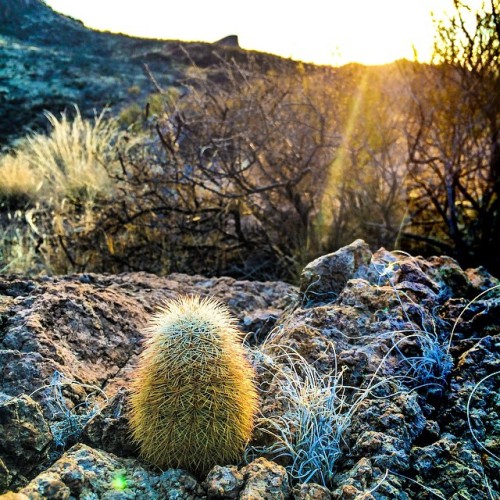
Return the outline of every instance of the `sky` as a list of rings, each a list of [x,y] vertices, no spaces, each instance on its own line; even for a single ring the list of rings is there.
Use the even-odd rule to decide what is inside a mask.
[[[83,21],[86,26],[96,29],[123,33],[139,37],[212,42],[231,34],[238,34],[240,46],[246,49],[268,52],[299,60],[321,64],[341,65],[350,62],[359,62],[365,64],[384,64],[401,58],[414,59],[414,46],[420,61],[428,61],[431,55],[434,30],[431,11],[438,17],[451,8],[452,0],[256,0],[249,1],[235,0],[44,0],[55,10]]]

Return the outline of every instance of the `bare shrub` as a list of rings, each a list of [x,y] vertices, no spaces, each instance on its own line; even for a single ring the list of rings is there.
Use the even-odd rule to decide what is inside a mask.
[[[418,69],[409,76],[413,96],[412,117],[407,133],[409,154],[408,173],[408,191],[410,224],[404,235],[410,242],[417,242],[419,251],[443,251],[457,258],[464,267],[483,265],[496,275],[500,270],[497,249],[500,242],[500,92],[498,61],[500,54],[500,20],[498,0],[485,1],[475,12],[467,1],[455,0],[453,16],[438,24],[435,44],[434,65]]]
[[[82,271],[90,266],[95,270],[146,270],[159,273],[174,271],[264,278],[293,276],[304,261],[322,251],[313,225],[317,212],[327,170],[336,149],[336,140],[315,89],[307,89],[308,78],[302,74],[285,74],[278,72],[267,75],[224,62],[224,84],[213,82],[202,72],[191,80],[184,97],[168,100],[164,115],[149,121],[149,133],[143,143],[132,148],[121,158],[121,169],[107,169],[113,184],[113,197],[87,208],[83,206],[54,215],[64,220],[66,228],[59,233],[57,244],[64,248],[73,267]],[[98,263],[92,263],[92,253],[97,251]]]

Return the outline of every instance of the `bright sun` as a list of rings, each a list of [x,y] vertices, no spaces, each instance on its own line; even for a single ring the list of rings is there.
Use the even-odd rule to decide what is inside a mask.
[[[230,34],[237,34],[243,48],[275,53],[283,56],[314,63],[339,65],[351,62],[360,62],[366,64],[381,64],[402,58],[413,59],[415,48],[421,61],[429,60],[432,50],[434,28],[430,12],[439,17],[452,6],[452,0],[310,0],[306,2],[294,0],[255,0],[251,2],[238,2],[236,8],[234,0],[186,0],[182,2],[158,2],[154,0],[89,0],[82,2],[71,0],[44,0],[54,9],[82,20],[88,27],[144,37],[187,40],[214,41]]]

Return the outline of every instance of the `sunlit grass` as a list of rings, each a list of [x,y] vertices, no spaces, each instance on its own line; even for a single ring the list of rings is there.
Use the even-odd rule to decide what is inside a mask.
[[[49,112],[45,113],[51,128],[47,134],[32,134],[20,143],[14,150],[0,158],[0,207],[2,217],[0,221],[0,272],[34,272],[41,269],[52,272],[61,268],[60,264],[67,256],[68,249],[58,252],[55,243],[57,238],[70,232],[81,232],[93,227],[99,206],[113,197],[115,181],[114,176],[120,166],[118,155],[118,149],[125,150],[132,142],[125,142],[117,120],[108,117],[105,110],[91,119],[83,118],[77,106],[72,114],[62,113],[59,118]],[[70,221],[70,214],[76,214],[77,223]]]
[[[42,185],[42,178],[32,167],[23,155],[9,154],[0,159],[0,206],[5,206],[8,208],[22,208],[33,203],[37,198]]]
[[[261,416],[256,424],[260,430],[272,438],[272,445],[261,448],[248,449],[249,456],[256,452],[269,454],[275,459],[285,459],[287,471],[292,479],[299,483],[315,482],[326,486],[331,485],[338,459],[342,454],[341,450],[343,435],[350,422],[350,414],[346,408],[346,402],[342,380],[342,372],[334,372],[323,376],[297,352],[287,346],[269,344],[254,353],[262,366],[268,366],[270,375],[280,388],[280,394],[275,398],[283,407],[283,412],[269,416]]]
[[[69,120],[66,114],[62,114],[60,120],[50,113],[46,115],[52,127],[50,136],[36,135],[31,137],[28,141],[27,153],[31,156],[29,160],[44,179],[44,188],[70,198],[77,198],[92,199],[110,191],[110,178],[106,170],[116,160],[113,146],[118,138],[118,129],[115,120],[106,120],[104,111],[93,120],[84,120],[76,107],[76,114],[73,120]]]
[[[0,158],[0,178],[2,185],[0,195],[5,201],[23,195],[32,200],[35,195],[41,196],[46,200],[53,198],[58,199],[68,198],[74,200],[85,201],[109,194],[113,185],[108,172],[118,165],[116,147],[120,137],[117,121],[106,117],[105,111],[91,120],[83,118],[76,106],[74,118],[70,119],[66,113],[62,113],[60,119],[51,113],[46,113],[51,129],[48,135],[40,134],[31,135],[11,154]]]

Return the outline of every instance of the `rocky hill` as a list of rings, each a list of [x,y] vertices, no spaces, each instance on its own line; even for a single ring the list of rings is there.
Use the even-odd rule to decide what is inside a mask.
[[[500,310],[499,282],[482,269],[462,270],[450,257],[419,258],[380,250],[373,255],[363,241],[359,241],[312,262],[302,272],[300,289],[281,282],[255,282],[174,274],[163,278],[143,273],[112,276],[92,274],[32,279],[10,276],[0,276],[0,487],[5,499],[117,498],[336,499],[423,499],[427,498],[496,499],[500,493],[500,428],[499,424]],[[189,293],[214,296],[226,303],[238,318],[259,383],[262,416],[244,464],[219,464],[205,477],[195,477],[186,470],[156,470],[139,460],[130,438],[127,417],[128,386],[142,346],[143,328],[155,307],[165,299]],[[277,438],[288,441],[295,455],[278,457],[272,442]],[[334,408],[325,418],[315,420],[309,410],[323,412],[318,402]],[[265,421],[278,423],[273,440],[265,431]],[[310,424],[318,435],[306,440]]]
[[[144,39],[90,30],[78,21],[55,12],[41,0],[0,0],[0,149],[31,130],[42,128],[45,124],[43,111],[48,110],[56,114],[74,104],[79,106],[84,115],[91,116],[105,106],[112,106],[116,112],[128,103],[138,101],[156,90],[145,67],[146,65],[163,88],[173,85],[180,85],[185,76],[185,69],[194,63],[202,68],[218,64],[221,57],[245,60],[250,55],[258,59],[263,68],[281,62],[294,65],[276,56],[259,53],[251,53],[237,48],[234,37],[227,37],[232,43],[194,43]]]

